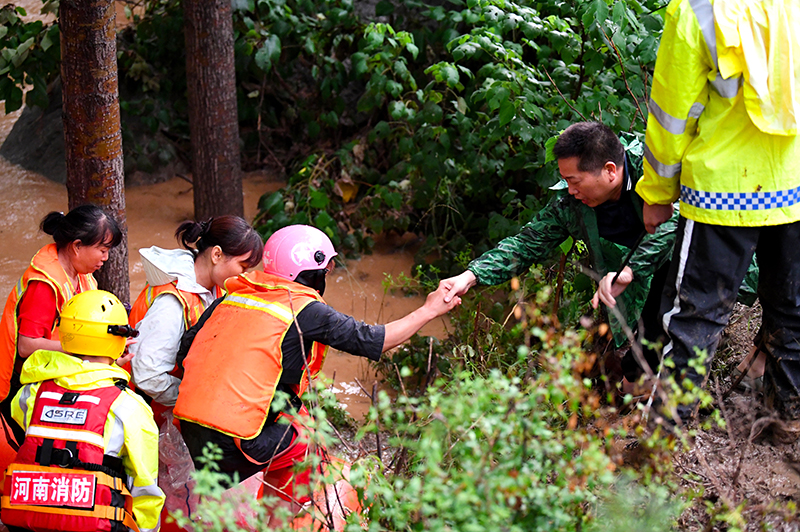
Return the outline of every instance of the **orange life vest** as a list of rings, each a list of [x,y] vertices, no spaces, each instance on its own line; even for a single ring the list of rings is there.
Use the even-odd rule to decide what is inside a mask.
[[[57,314],[70,298],[77,293],[97,288],[97,284],[91,274],[79,274],[79,286],[74,288],[58,259],[56,244],[53,243],[41,248],[33,258],[30,265],[26,270],[12,291],[7,300],[0,323],[0,401],[8,396],[11,377],[14,370],[18,352],[18,307],[26,290],[32,281],[44,282],[54,290],[56,296]],[[55,322],[48,338],[58,340],[58,334]]]
[[[131,309],[129,317],[129,322],[131,326],[135,326],[138,322],[142,320],[149,309],[158,297],[166,293],[171,294],[177,298],[182,305],[185,329],[187,329],[196,323],[204,311],[206,307],[205,303],[199,295],[195,293],[179,290],[175,282],[153,287],[148,284],[142,291],[137,298]],[[222,291],[219,287],[215,287],[215,297],[221,297]]]
[[[259,271],[254,271],[228,280],[224,285],[228,293],[196,336],[184,363],[185,371],[174,412],[177,418],[196,423],[236,438],[251,439],[259,434],[267,418],[270,405],[283,370],[281,344],[287,331],[294,325],[294,318],[305,306],[314,301],[324,302],[316,291],[303,285]],[[298,396],[302,395],[312,378],[321,370],[328,347],[314,342],[299,384],[294,386]]]
[[[183,308],[184,332],[196,323],[206,308],[204,301],[198,294],[178,289],[175,282],[153,287],[148,283],[136,299],[129,315],[129,324],[134,327],[141,321],[159,296],[166,294],[171,294],[177,298]],[[153,410],[155,420],[160,427],[164,415],[171,408],[154,401],[149,404]],[[180,365],[176,363],[175,367],[168,373],[180,380],[184,376]],[[133,376],[132,363],[128,362],[121,367]],[[215,287],[215,298],[221,297],[223,292],[219,287]],[[132,391],[136,389],[134,377],[128,384]]]
[[[18,526],[36,532],[63,531],[118,531],[122,525],[138,530],[132,516],[132,497],[126,485],[121,459],[104,454],[104,428],[112,405],[122,391],[120,387],[112,386],[77,392],[58,386],[52,381],[45,381],[39,388],[26,438],[13,463],[9,465],[5,474],[0,516],[4,524]]]

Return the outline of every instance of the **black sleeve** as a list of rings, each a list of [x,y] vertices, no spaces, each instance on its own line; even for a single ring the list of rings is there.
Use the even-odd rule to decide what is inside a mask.
[[[351,354],[368,358],[375,361],[379,360],[382,352],[385,334],[385,329],[383,325],[369,325],[350,316],[339,312],[324,303],[316,301],[306,306],[297,316],[296,321],[306,341],[312,340]],[[284,341],[284,345],[290,334],[297,335],[297,328],[293,324]]]

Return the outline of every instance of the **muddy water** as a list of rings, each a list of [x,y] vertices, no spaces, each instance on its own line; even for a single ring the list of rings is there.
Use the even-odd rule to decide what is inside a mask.
[[[52,240],[38,230],[38,222],[51,210],[67,210],[67,195],[64,187],[9,163],[0,156],[0,298],[3,302],[37,250]],[[337,268],[328,280],[326,301],[336,309],[371,323],[385,323],[403,316],[421,305],[425,299],[384,293],[382,282],[386,273],[396,276],[402,272],[410,276],[413,260],[414,238],[387,240],[378,244],[375,254]],[[157,184],[126,189],[126,197],[132,298],[145,286],[145,276],[137,252],[139,248],[155,245],[168,248],[177,246],[173,234],[179,223],[192,217],[193,205],[191,184],[175,176],[172,180]],[[341,402],[353,417],[360,420],[371,401],[361,392],[357,380],[369,391],[377,378],[365,359],[331,351],[323,370],[328,377],[335,377],[333,388]],[[245,175],[243,186],[246,219],[254,219],[258,199],[264,192],[277,190],[282,184],[260,173]],[[5,115],[0,103],[0,144],[4,141],[21,111]],[[442,335],[447,325],[446,320],[436,320],[423,329],[422,334]],[[39,15],[41,0],[17,0],[17,4],[27,8],[30,17]]]

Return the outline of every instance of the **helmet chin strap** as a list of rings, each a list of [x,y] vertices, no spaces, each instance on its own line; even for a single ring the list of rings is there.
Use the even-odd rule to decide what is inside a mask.
[[[299,273],[296,278],[295,281],[317,291],[321,297],[324,293],[326,286],[326,278],[327,270],[323,268],[318,270],[306,270]]]

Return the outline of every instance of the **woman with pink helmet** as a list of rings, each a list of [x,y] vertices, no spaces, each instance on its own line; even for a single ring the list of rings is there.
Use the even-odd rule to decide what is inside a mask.
[[[431,293],[421,307],[404,317],[385,325],[370,325],[335,310],[324,302],[325,278],[334,266],[335,249],[325,233],[311,226],[293,225],[275,232],[266,242],[263,257],[264,271],[255,271],[227,280],[225,287],[228,293],[215,308],[202,317],[184,362],[185,371],[174,413],[181,421],[182,432],[196,465],[206,443],[213,442],[222,449],[221,472],[246,478],[269,466],[270,477],[274,479],[276,470],[285,468],[282,499],[302,504],[308,500],[293,493],[292,486],[307,483],[310,471],[296,473],[292,467],[294,462],[301,461],[308,451],[299,418],[309,415],[299,400],[310,381],[320,370],[329,347],[378,361],[382,353],[405,342],[425,324],[460,304],[460,297],[445,303],[442,290]],[[278,389],[290,395],[290,404],[281,410],[273,409],[272,400]],[[279,417],[288,417],[291,425],[276,423]]]

